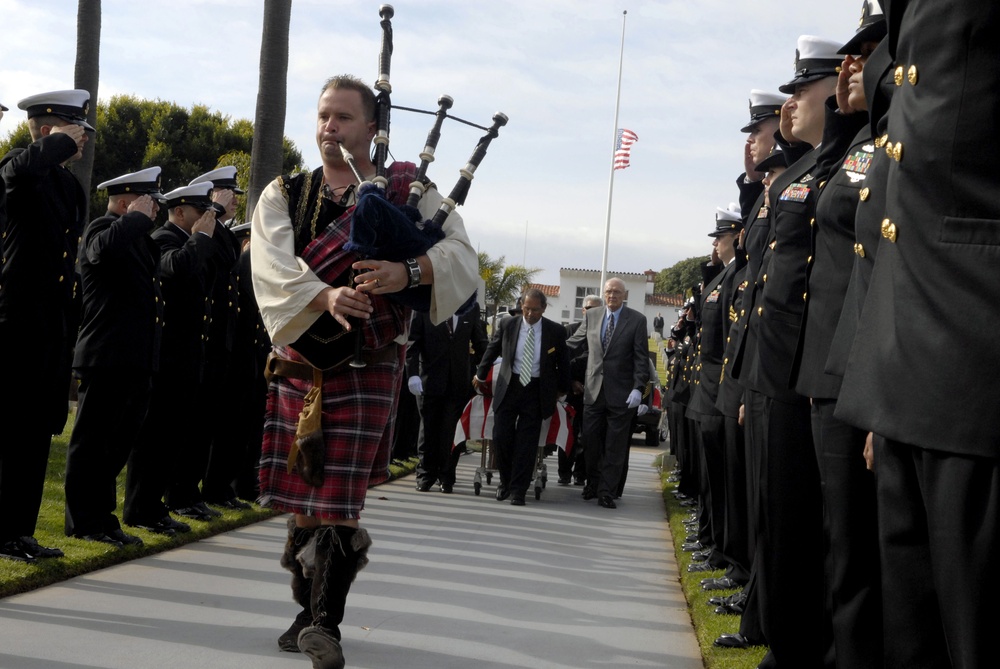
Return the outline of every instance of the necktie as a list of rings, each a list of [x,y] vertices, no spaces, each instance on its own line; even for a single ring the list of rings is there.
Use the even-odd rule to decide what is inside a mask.
[[[603,340],[602,341],[602,346],[605,351],[610,341],[615,328],[615,318],[613,313],[610,314]]]
[[[535,334],[533,326],[529,328],[522,353],[522,358],[521,362],[519,379],[522,386],[526,386],[531,380],[531,376],[534,353]]]

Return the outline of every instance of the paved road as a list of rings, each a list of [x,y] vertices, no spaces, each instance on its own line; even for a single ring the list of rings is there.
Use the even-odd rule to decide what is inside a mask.
[[[491,485],[474,497],[472,481],[479,454],[462,457],[455,494],[417,493],[411,476],[370,490],[364,521],[372,536],[371,563],[354,584],[342,630],[348,667],[360,669],[617,669],[625,666],[694,669],[703,666],[677,575],[656,472],[650,465],[658,450],[633,447],[628,486],[617,510],[607,510],[581,500],[578,486],[556,486],[555,455],[547,459],[551,478],[540,500],[519,508],[495,501]],[[151,668],[276,669],[309,667],[306,657],[277,651],[276,639],[297,611],[288,587],[289,575],[277,565],[286,532],[283,516],[165,552],[88,574],[26,594],[0,600],[0,666],[4,669]]]

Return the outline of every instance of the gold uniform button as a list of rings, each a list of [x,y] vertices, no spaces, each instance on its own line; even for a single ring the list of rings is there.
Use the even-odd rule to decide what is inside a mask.
[[[915,65],[911,65],[907,73],[907,79],[910,84],[914,86],[917,84],[918,78],[918,73],[917,69]]]
[[[819,185],[819,189],[823,189],[827,182],[825,181],[827,180],[822,180]]]
[[[869,189],[866,187],[859,190],[859,198],[861,202],[867,201],[870,193]]]
[[[892,142],[887,142],[885,148],[887,155],[891,158],[893,155],[893,146]]]
[[[884,147],[887,143],[889,139],[888,133],[883,135],[876,141],[876,148],[880,148]]]
[[[885,219],[882,224],[881,229],[882,236],[891,242],[895,243],[897,239],[897,229],[894,223],[892,223],[889,219]]]
[[[745,316],[745,310],[743,309],[742,308],[740,314],[742,318],[742,316]]]
[[[807,301],[807,299],[808,293],[804,293],[803,296],[803,300],[806,301]]]
[[[767,281],[767,274],[764,274],[762,278],[763,282],[766,283]]]
[[[813,259],[812,255],[807,258],[807,265],[811,263]]]
[[[762,316],[763,311],[763,307],[759,307],[757,312],[758,314],[758,316]]]
[[[904,73],[904,69],[902,64],[895,69],[894,74],[894,82],[896,86],[902,86]]]
[[[772,241],[769,246],[770,250],[774,250],[776,246],[776,241]]]
[[[68,255],[68,252],[65,252],[65,250],[62,257],[65,259]]]
[[[857,242],[854,246],[854,251],[859,257],[864,258],[865,256],[865,251],[863,245]]]
[[[58,280],[61,284],[64,280],[64,276],[60,276]]]
[[[903,146],[901,142],[897,142],[894,147],[892,153],[893,158],[896,162],[900,162],[903,154]]]

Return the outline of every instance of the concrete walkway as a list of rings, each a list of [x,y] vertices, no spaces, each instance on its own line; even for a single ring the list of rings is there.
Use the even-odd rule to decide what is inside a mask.
[[[555,456],[548,457],[549,483],[538,502],[529,496],[527,507],[515,507],[494,500],[494,485],[483,486],[482,496],[474,496],[472,480],[479,454],[462,457],[454,495],[415,492],[411,476],[370,490],[363,523],[374,540],[369,564],[352,589],[342,630],[348,667],[355,669],[562,669],[639,667],[702,668],[702,661],[678,579],[656,471],[650,466],[657,450],[633,446],[628,485],[616,511],[581,501],[579,486],[557,486]],[[298,611],[290,596],[289,575],[277,565],[286,533],[286,517],[279,517],[156,555],[139,559],[0,601],[0,666],[4,669],[138,668],[293,669],[310,666],[305,656],[277,651],[276,639]]]

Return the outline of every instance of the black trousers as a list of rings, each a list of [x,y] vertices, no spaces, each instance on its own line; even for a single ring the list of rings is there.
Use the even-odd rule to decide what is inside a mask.
[[[494,408],[494,429],[493,436],[497,468],[502,485],[506,485],[513,496],[523,496],[531,482],[535,462],[537,457],[538,445],[543,418],[541,414],[539,383],[535,378],[525,386],[521,386],[520,380],[514,376],[511,380],[501,406]]]
[[[1000,583],[995,574],[1000,557],[1000,460],[923,449],[876,436],[874,445],[882,571],[886,668],[892,669],[952,668],[975,669],[996,665],[994,609],[1000,597]]]
[[[708,543],[703,540],[702,544],[711,545],[714,550],[708,561],[716,568],[729,568],[730,562],[724,550],[726,496],[724,486],[725,474],[723,422],[722,415],[702,415],[698,424],[700,431],[701,480],[702,484],[701,502],[704,512],[702,521]]]
[[[811,412],[813,437],[823,492],[825,525],[827,533],[827,579],[831,598],[833,631],[837,667],[843,669],[880,669],[883,665],[880,563],[875,558],[878,554],[878,529],[874,475],[867,469],[862,455],[866,433],[835,418],[836,399],[813,399]]]
[[[407,378],[404,373],[401,377],[401,385],[397,396],[396,423],[394,433],[391,457],[395,460],[406,460],[418,454],[417,450],[418,436],[420,428],[420,416],[416,398],[408,389]]]
[[[212,436],[207,464],[202,481],[201,494],[205,501],[217,503],[224,502],[237,497],[237,482],[246,467],[248,442],[260,422],[262,429],[264,408],[266,404],[266,388],[262,379],[254,376],[254,360],[233,360],[229,368],[229,377],[220,391],[215,404],[217,410],[210,412],[212,419]],[[264,405],[260,400],[263,392]],[[259,443],[257,453],[259,458]]]
[[[766,398],[764,402],[764,466],[761,484],[761,529],[758,539],[757,559],[760,609],[764,632],[778,666],[806,669],[821,668],[832,643],[826,600],[822,496],[819,473],[812,441],[809,401],[805,397],[789,402]]]
[[[744,586],[750,578],[751,560],[748,545],[748,504],[745,443],[743,427],[738,424],[738,419],[726,416],[722,417],[723,445],[723,482],[725,497],[723,552],[729,563],[726,575]]]
[[[588,484],[593,487],[599,496],[616,496],[622,483],[622,475],[628,455],[631,423],[636,410],[625,407],[614,407],[607,404],[603,388],[593,403],[584,406],[584,430],[586,434],[586,457]]]
[[[760,593],[758,582],[759,521],[761,484],[764,468],[764,456],[765,450],[763,440],[764,412],[764,395],[748,389],[744,393],[744,423],[743,427],[745,452],[744,458],[745,466],[748,553],[751,557],[749,580],[744,589],[746,596],[739,632],[754,644],[763,645],[767,644],[759,599]]]
[[[453,394],[447,395],[422,395],[417,400],[420,416],[420,424],[417,448],[419,462],[416,472],[416,478],[419,483],[432,485],[438,480],[445,485],[454,485],[456,476],[456,466],[462,451],[452,449],[456,426],[468,401],[468,394]]]
[[[115,513],[118,498],[116,480],[128,459],[147,414],[151,395],[151,374],[145,371],[103,369],[81,369],[76,420],[68,446],[65,477],[65,532],[68,537],[111,532],[121,527]]]

